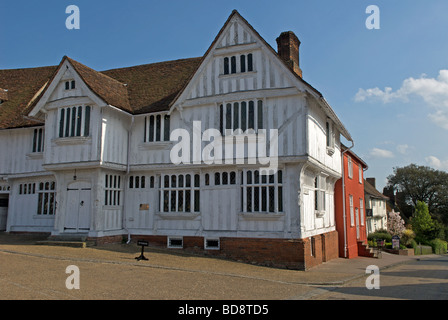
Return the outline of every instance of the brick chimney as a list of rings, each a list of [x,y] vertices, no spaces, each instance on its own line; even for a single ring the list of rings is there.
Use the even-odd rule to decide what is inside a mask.
[[[366,181],[370,184],[375,188],[376,188],[376,179],[374,178],[367,178]]]
[[[282,32],[278,38],[276,39],[278,48],[278,52],[279,56],[283,59],[293,72],[302,77],[302,71],[299,65],[299,50],[300,42],[296,35],[291,31]]]

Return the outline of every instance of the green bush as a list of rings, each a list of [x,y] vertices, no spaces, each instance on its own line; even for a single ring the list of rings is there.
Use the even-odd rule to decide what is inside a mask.
[[[381,230],[378,231],[370,234],[369,234],[367,238],[372,241],[381,240],[385,240],[385,242],[391,242],[392,240],[392,235],[386,232],[381,232]]]
[[[439,239],[435,239],[430,241],[430,244],[432,248],[432,251],[437,254],[445,254],[447,251],[447,242],[443,240]]]

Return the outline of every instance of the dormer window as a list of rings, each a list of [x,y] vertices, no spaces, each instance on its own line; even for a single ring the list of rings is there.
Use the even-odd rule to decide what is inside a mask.
[[[74,107],[61,108],[59,112],[59,138],[68,137],[78,137],[82,136],[86,137],[90,135],[90,118],[91,106],[80,106]]]
[[[75,80],[70,80],[72,81],[66,81],[65,84],[65,90],[68,90],[75,89],[76,85],[75,84]]]
[[[42,128],[38,128],[40,129],[34,129],[33,139],[33,143],[32,152],[35,153],[39,153],[44,151],[44,129]]]
[[[253,71],[253,55],[250,53],[246,55],[244,54],[239,56],[239,59],[237,56],[225,57],[224,58],[224,67],[223,74],[225,75],[229,74],[242,73],[249,72]]]

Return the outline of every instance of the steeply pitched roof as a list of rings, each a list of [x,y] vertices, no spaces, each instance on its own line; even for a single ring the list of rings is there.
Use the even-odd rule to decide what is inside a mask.
[[[390,199],[389,198],[378,191],[375,187],[365,180],[364,181],[364,191],[372,197],[381,199],[386,200]]]
[[[168,110],[170,104],[193,74],[202,58],[192,58],[148,64],[125,68],[121,68],[104,71],[101,73],[126,84],[130,105],[132,109],[130,113],[138,114],[162,111]]]
[[[88,87],[104,101],[108,104],[132,113],[132,111],[128,97],[128,92],[124,84],[102,73],[92,69],[70,58],[65,57],[71,64]]]
[[[51,66],[45,67],[19,69],[0,70],[0,87],[8,90],[8,100],[0,105],[0,129],[32,126],[42,124],[38,121],[26,118],[27,113],[24,112],[28,104],[39,91],[48,81],[51,78],[57,67],[55,66]]]
[[[68,57],[64,57],[58,66],[54,66],[34,68],[0,70],[0,88],[8,89],[8,100],[0,105],[0,129],[32,126],[43,124],[40,122],[26,117],[39,98],[45,91],[64,61],[68,60],[89,88],[102,99],[109,104],[133,114],[138,114],[162,111],[168,110],[171,102],[191,76],[198,64],[201,58],[194,58],[163,62],[109,70],[102,72],[96,71]]]

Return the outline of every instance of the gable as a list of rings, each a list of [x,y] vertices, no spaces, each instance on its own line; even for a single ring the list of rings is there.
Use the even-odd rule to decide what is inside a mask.
[[[222,96],[234,93],[261,90],[295,88],[295,94],[305,90],[305,86],[299,82],[274,51],[238,12],[234,11],[218,34],[206,53],[203,60],[190,81],[174,103],[180,105],[189,100],[207,97]]]

